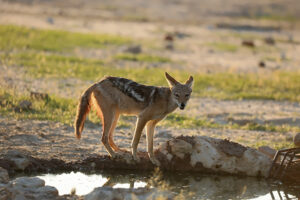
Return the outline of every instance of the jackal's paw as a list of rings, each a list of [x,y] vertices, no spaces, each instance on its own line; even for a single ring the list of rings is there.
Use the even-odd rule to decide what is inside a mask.
[[[111,159],[114,160],[119,160],[123,158],[123,155],[118,153],[115,153],[111,155]]]
[[[153,157],[148,158],[150,159],[150,161],[154,164],[152,165],[160,166],[160,162],[155,158]]]

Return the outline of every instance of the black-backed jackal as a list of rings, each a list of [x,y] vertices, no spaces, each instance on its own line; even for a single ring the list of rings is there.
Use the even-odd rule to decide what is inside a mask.
[[[147,143],[147,149],[149,157],[152,163],[156,165],[160,164],[158,160],[155,157],[153,151],[153,135],[156,124],[164,118],[168,114],[172,112],[178,107],[184,109],[191,95],[192,91],[193,77],[190,76],[186,83],[182,84],[177,81],[167,73],[164,73],[169,84],[169,87],[159,87],[142,85],[128,79],[116,77],[107,77],[89,87],[82,95],[77,109],[77,113],[75,123],[75,134],[78,139],[80,139],[86,116],[92,107],[96,108],[97,114],[102,118],[103,127],[102,142],[110,156],[114,158],[122,152],[114,142],[113,137],[114,130],[117,124],[120,114],[137,115],[137,121],[134,136],[131,144],[132,150],[132,155],[135,161],[140,161],[136,154],[138,145],[142,131],[145,126],[147,127],[146,135]]]

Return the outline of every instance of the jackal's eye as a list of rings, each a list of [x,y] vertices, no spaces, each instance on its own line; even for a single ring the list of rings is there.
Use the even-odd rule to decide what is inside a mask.
[[[180,94],[176,93],[174,94],[176,98],[179,98],[179,95]]]
[[[186,94],[185,97],[189,97],[190,95],[191,94]]]

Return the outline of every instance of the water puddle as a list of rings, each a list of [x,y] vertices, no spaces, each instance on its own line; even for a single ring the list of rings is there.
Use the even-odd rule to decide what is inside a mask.
[[[142,188],[146,187],[151,188],[162,188],[170,191],[174,193],[183,195],[189,199],[249,199],[253,200],[270,199],[298,199],[300,196],[300,186],[287,186],[270,184],[264,180],[259,180],[255,178],[248,178],[225,176],[185,174],[176,173],[176,175],[168,173],[168,174],[157,173],[151,174],[109,174],[105,173],[101,174],[86,174],[79,172],[70,172],[72,173],[52,174],[44,174],[37,177],[45,180],[46,184],[57,188],[60,195],[68,194],[75,189],[77,195],[84,195],[90,193],[96,187],[110,186],[114,188]]]

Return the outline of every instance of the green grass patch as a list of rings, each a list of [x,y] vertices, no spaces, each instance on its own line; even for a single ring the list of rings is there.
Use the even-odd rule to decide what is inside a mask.
[[[258,20],[262,20],[277,21],[295,22],[296,22],[300,20],[296,17],[291,15],[278,15],[270,14],[266,14],[264,15],[258,16],[254,16],[253,18]]]
[[[266,141],[260,141],[256,142],[257,143],[251,145],[251,147],[256,148],[263,146],[268,146],[277,150],[291,148],[295,147],[294,146],[292,142],[284,141],[279,141],[281,142],[277,141],[278,142],[270,141],[272,142]]]
[[[11,90],[6,90],[0,87],[0,115],[20,119],[29,119],[46,120],[60,122],[72,126],[75,118],[77,104],[78,102],[73,99],[60,98],[55,96],[51,96],[47,99],[41,100],[33,99],[28,96],[18,94]],[[230,129],[255,130],[258,131],[289,132],[300,132],[300,127],[291,127],[287,125],[282,126],[249,124],[242,126],[235,124],[231,124],[223,125],[215,123],[204,118],[200,119],[172,113],[167,116],[160,124],[162,126],[182,128],[207,128]],[[273,142],[259,141],[251,146],[258,147],[264,145],[268,145],[277,149],[292,147],[292,143],[288,141]],[[134,117],[122,116],[118,123],[118,128],[134,128],[135,119]],[[92,109],[88,117],[88,122],[100,124],[100,119]],[[30,109],[19,109],[21,102],[26,100],[32,103]]]
[[[181,128],[194,128],[198,127],[215,128],[220,128],[221,126],[215,123],[209,121],[205,119],[199,119],[182,115],[177,114],[175,113],[171,113],[173,114],[169,114],[160,124],[164,126],[176,127]]]
[[[121,68],[115,68],[114,66],[106,65],[104,61],[97,59],[80,58],[41,53],[20,53],[18,54],[0,54],[1,62],[9,66],[19,66],[32,76],[40,78],[47,77],[63,78],[70,77],[78,78],[84,80],[91,80],[96,81],[106,75],[125,77],[136,81],[145,84],[160,86],[167,86],[164,74],[165,70],[157,68],[131,68],[127,67]],[[300,72],[274,72],[267,74],[244,74],[228,73],[206,74],[192,74],[195,80],[193,90],[193,96],[210,97],[221,99],[261,99],[284,100],[300,102]],[[173,70],[171,73],[175,78],[182,82],[186,81],[190,74],[186,72]]]
[[[165,63],[170,62],[172,61],[168,58],[159,56],[143,54],[131,54],[127,53],[125,54],[119,54],[114,57],[115,59],[120,60],[135,61],[144,62],[148,62],[152,63],[156,62]]]
[[[0,50],[27,50],[50,51],[54,51],[58,52],[67,51],[71,51],[78,47],[83,48],[102,48],[108,45],[123,45],[129,43],[130,39],[128,38],[103,34],[96,34],[78,33],[59,30],[47,30],[28,28],[19,26],[7,25],[0,25]]]
[[[228,52],[236,52],[238,50],[238,46],[233,44],[221,42],[215,42],[211,43],[209,43],[205,44],[215,49],[216,50]]]
[[[18,119],[29,119],[46,120],[58,122],[72,126],[75,118],[78,101],[73,99],[62,98],[55,96],[51,95],[48,99],[33,99],[28,95],[22,95],[11,90],[0,88],[0,114],[5,116],[12,117]],[[100,124],[102,122],[93,109],[89,114],[87,120],[92,123]],[[132,125],[125,120],[121,118],[118,123],[119,128],[129,127]],[[30,109],[20,109],[20,103],[23,101],[27,101],[31,102]]]
[[[25,95],[21,95],[9,90],[4,90],[2,87],[0,90],[0,114],[18,119],[30,119],[47,120],[60,122],[71,125],[73,121],[75,114],[76,102],[73,100],[51,96],[50,98],[42,100],[34,100],[29,97]],[[31,109],[21,110],[18,109],[20,103],[25,100],[32,103]]]
[[[42,78],[47,77],[63,78],[70,77],[78,78],[84,80],[92,80],[96,81],[106,75],[125,77],[145,84],[158,85],[167,85],[164,76],[164,70],[160,69],[136,68],[116,68],[109,65],[105,65],[104,61],[97,59],[80,58],[76,57],[68,56],[64,56],[52,54],[38,53],[19,53],[15,54],[0,54],[0,61],[8,66],[18,66],[24,68],[27,73],[34,77]],[[187,74],[185,78],[188,78]],[[179,77],[180,80],[183,77]]]

